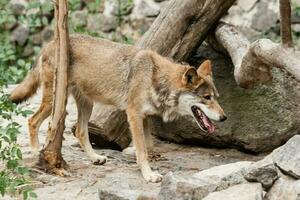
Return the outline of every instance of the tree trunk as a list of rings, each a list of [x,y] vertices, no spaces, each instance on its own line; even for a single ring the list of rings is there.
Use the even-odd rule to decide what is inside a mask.
[[[53,101],[53,108],[51,117],[51,121],[49,124],[48,133],[45,146],[40,155],[40,160],[43,165],[48,169],[55,173],[60,173],[58,174],[63,175],[65,164],[61,153],[63,133],[65,128],[66,107],[67,101],[67,72],[69,61],[69,38],[67,22],[68,16],[68,8],[66,0],[57,0],[55,3],[55,17],[56,21],[55,28],[55,35],[56,51],[55,55],[56,59],[54,80],[53,93],[54,96]]]
[[[206,37],[210,29],[214,27],[214,25],[227,11],[236,0],[207,0],[203,1],[195,0],[188,0],[184,1],[180,0],[172,0],[156,19],[150,28],[137,44],[139,47],[153,50],[164,56],[170,57],[177,61],[186,61]],[[111,109],[108,113],[106,108],[100,104],[96,104],[93,110],[93,113],[100,113],[104,108],[107,115],[92,114],[90,121],[89,131],[91,139],[95,139],[95,135],[101,136],[95,140],[103,140],[103,138],[121,138],[117,137],[121,132],[114,132],[120,130],[117,126],[126,128],[123,133],[124,137],[128,137],[130,134],[128,127],[126,116],[124,112]],[[114,142],[122,149],[128,146],[128,140],[122,140]],[[117,115],[122,116],[126,117],[119,118],[111,117],[117,114],[116,113],[122,113]],[[95,121],[99,121],[97,130],[95,126],[91,126],[91,124],[95,125]],[[110,124],[112,126],[106,126],[106,124]],[[95,130],[100,131],[95,133]],[[112,142],[110,139],[108,142]]]
[[[282,44],[287,47],[293,47],[292,33],[291,26],[291,7],[290,0],[280,0],[280,18],[281,24],[280,33],[281,31]]]

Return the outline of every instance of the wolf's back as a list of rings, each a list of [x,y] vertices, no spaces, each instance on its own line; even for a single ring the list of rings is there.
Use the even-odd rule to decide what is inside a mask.
[[[37,60],[36,61],[33,66],[32,70],[31,70],[23,81],[10,93],[9,97],[12,102],[17,103],[21,103],[21,102],[26,100],[30,97],[35,94],[40,84],[40,79],[39,70],[41,63],[41,56],[38,56]]]

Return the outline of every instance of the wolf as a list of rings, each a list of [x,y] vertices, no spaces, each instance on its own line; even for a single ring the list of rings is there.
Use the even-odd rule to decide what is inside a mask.
[[[70,40],[70,58],[68,72],[68,93],[72,95],[76,102],[78,114],[78,121],[75,135],[78,139],[81,146],[94,164],[104,164],[107,158],[94,152],[88,137],[88,123],[93,107],[94,102],[115,106],[119,109],[126,112],[134,146],[136,150],[136,159],[145,180],[149,182],[158,182],[162,181],[162,175],[151,170],[148,160],[148,155],[146,147],[151,148],[152,144],[149,123],[145,117],[152,115],[161,115],[164,121],[171,121],[182,115],[191,115],[204,132],[213,133],[215,129],[211,120],[218,121],[226,121],[226,116],[223,110],[217,102],[218,92],[213,82],[211,61],[205,61],[197,69],[187,64],[179,64],[150,50],[144,50],[131,45],[121,44],[84,35],[71,35]],[[24,80],[10,93],[10,99],[14,102],[19,103],[34,95],[38,88],[42,87],[42,101],[38,110],[29,120],[30,144],[33,150],[39,150],[38,130],[41,124],[51,113],[53,97],[53,83],[55,59],[55,44],[53,40],[42,49],[32,69]]]

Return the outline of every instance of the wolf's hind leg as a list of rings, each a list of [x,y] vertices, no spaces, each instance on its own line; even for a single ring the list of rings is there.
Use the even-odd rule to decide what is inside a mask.
[[[43,86],[43,92],[42,101],[40,106],[37,112],[35,112],[33,116],[28,120],[28,124],[30,141],[30,145],[33,152],[38,152],[40,147],[39,143],[38,134],[39,129],[44,120],[51,114],[52,106],[52,91],[50,85],[51,87],[52,83],[48,83],[49,87],[45,86]]]
[[[105,163],[107,159],[105,156],[98,155],[93,149],[90,142],[88,132],[88,122],[92,112],[93,104],[91,101],[83,96],[77,96],[79,97],[74,96],[76,100],[78,115],[78,121],[76,130],[76,134],[75,134],[79,141],[82,148],[83,148],[87,155],[95,165],[100,165]]]

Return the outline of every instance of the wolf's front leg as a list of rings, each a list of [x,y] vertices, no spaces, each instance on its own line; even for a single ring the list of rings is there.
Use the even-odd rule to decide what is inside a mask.
[[[154,172],[152,171],[149,165],[148,159],[148,155],[145,142],[144,130],[143,125],[143,119],[142,115],[138,113],[135,109],[127,109],[127,113],[128,121],[130,125],[130,129],[132,134],[133,144],[136,149],[136,153],[137,163],[140,166],[142,174],[146,181],[151,182],[160,182],[162,179],[162,175],[158,174],[160,173]]]

